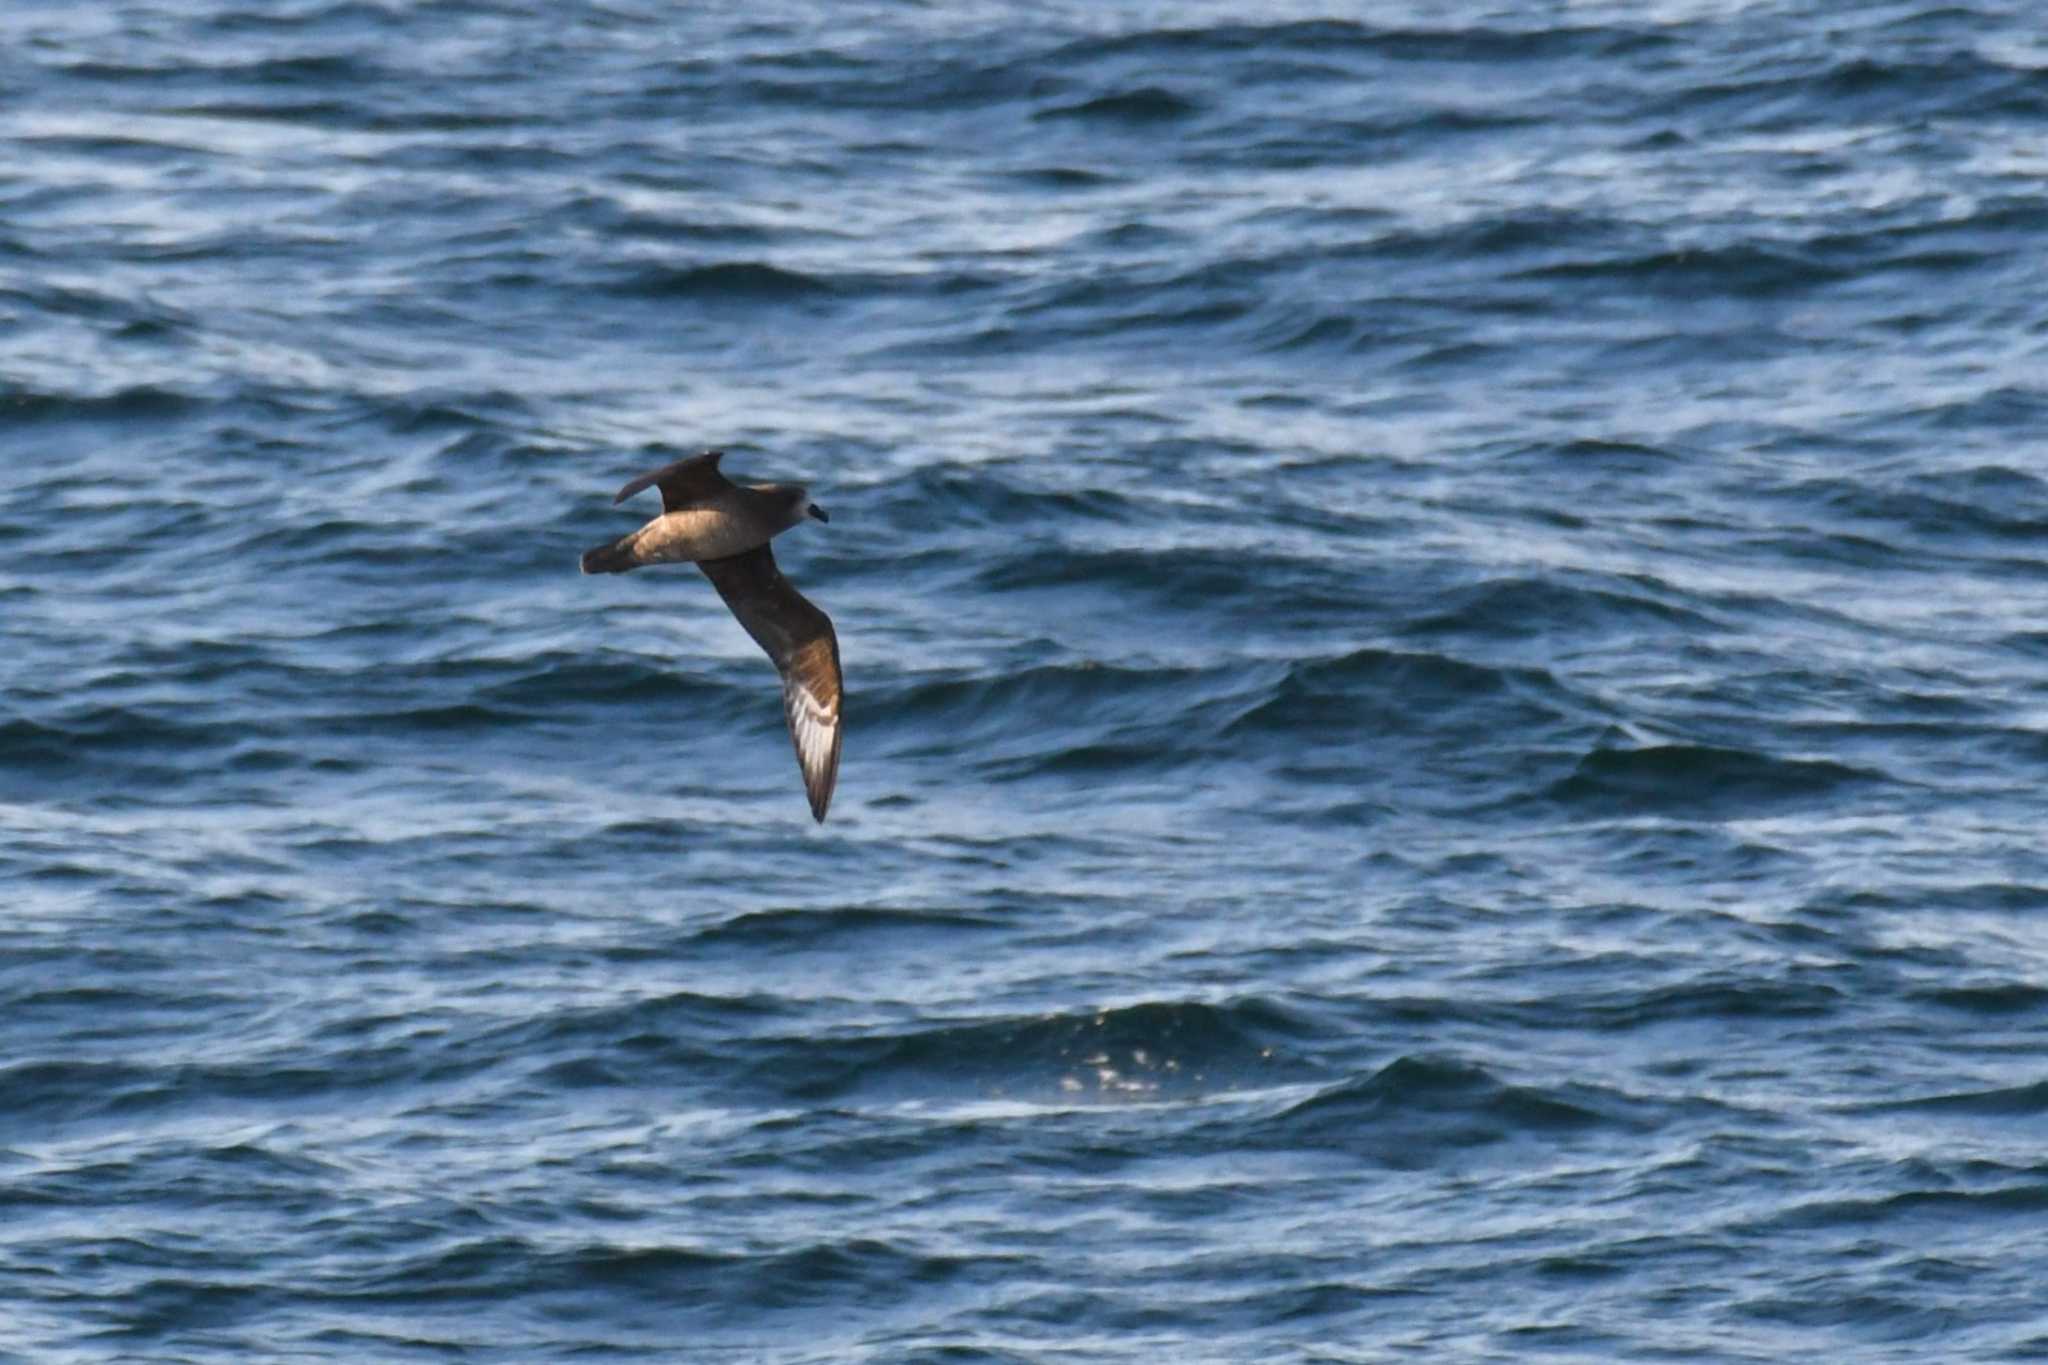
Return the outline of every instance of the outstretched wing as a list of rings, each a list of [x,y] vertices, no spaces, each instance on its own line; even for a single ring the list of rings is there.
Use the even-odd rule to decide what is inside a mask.
[[[664,513],[706,501],[724,490],[735,487],[717,470],[723,451],[709,450],[636,477],[621,488],[613,500],[615,505],[651,486],[660,487]]]
[[[768,544],[742,554],[698,562],[737,619],[774,662],[781,676],[785,713],[815,820],[822,822],[834,792],[841,748],[842,679],[836,635],[829,617],[802,596],[779,571]]]

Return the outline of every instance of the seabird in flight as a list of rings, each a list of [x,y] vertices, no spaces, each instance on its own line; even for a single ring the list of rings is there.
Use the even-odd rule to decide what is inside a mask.
[[[660,488],[663,512],[637,531],[584,553],[580,564],[585,574],[626,572],[647,564],[697,562],[737,619],[775,664],[781,676],[785,712],[814,818],[822,824],[834,791],[839,761],[842,679],[836,635],[829,617],[796,591],[778,569],[768,542],[809,516],[828,522],[826,511],[812,503],[805,488],[783,484],[737,485],[718,472],[722,451],[710,450],[637,477],[619,490],[614,505],[651,486]]]

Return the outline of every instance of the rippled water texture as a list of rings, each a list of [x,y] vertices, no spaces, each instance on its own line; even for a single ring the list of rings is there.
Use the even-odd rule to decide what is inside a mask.
[[[1303,5],[437,3],[17,0],[0,36],[0,1346],[19,1360],[704,1361],[2001,1360],[2048,1354],[2045,765],[2048,761],[2047,41],[2032,9],[1991,3],[1382,4],[1362,21]],[[646,515],[609,497],[640,469],[715,443],[737,474],[805,482],[833,515],[778,542],[783,569],[837,621],[849,685],[844,768],[830,821],[810,822],[768,665],[691,569],[583,578],[576,557]]]

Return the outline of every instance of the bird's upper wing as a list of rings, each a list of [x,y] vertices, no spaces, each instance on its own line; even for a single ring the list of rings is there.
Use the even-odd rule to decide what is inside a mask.
[[[615,496],[614,505],[651,486],[660,486],[664,512],[670,512],[708,500],[724,490],[734,487],[718,470],[723,451],[710,450],[640,475],[623,486]]]
[[[737,619],[774,662],[781,676],[785,711],[814,818],[822,823],[835,788],[841,747],[842,678],[836,635],[829,617],[798,593],[780,572],[768,544],[741,554],[698,562]]]

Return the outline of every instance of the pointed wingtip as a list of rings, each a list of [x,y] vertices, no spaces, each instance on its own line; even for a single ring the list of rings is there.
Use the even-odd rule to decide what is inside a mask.
[[[822,825],[825,821],[836,790],[838,762],[836,735],[832,751],[822,771],[813,771],[806,768],[803,775],[809,804],[815,823]]]
[[[717,470],[724,451],[712,449],[673,462],[635,477],[621,488],[612,501],[615,506],[644,490],[658,485],[662,487],[665,507],[669,505],[673,492],[676,500],[682,500],[686,491],[699,494],[709,490],[694,485],[708,483],[713,487],[724,480]],[[684,484],[693,485],[685,490]]]
[[[806,754],[799,745],[798,756],[810,809],[815,823],[822,825],[825,821],[836,790],[839,761],[839,744],[835,716],[828,750],[824,755]]]

